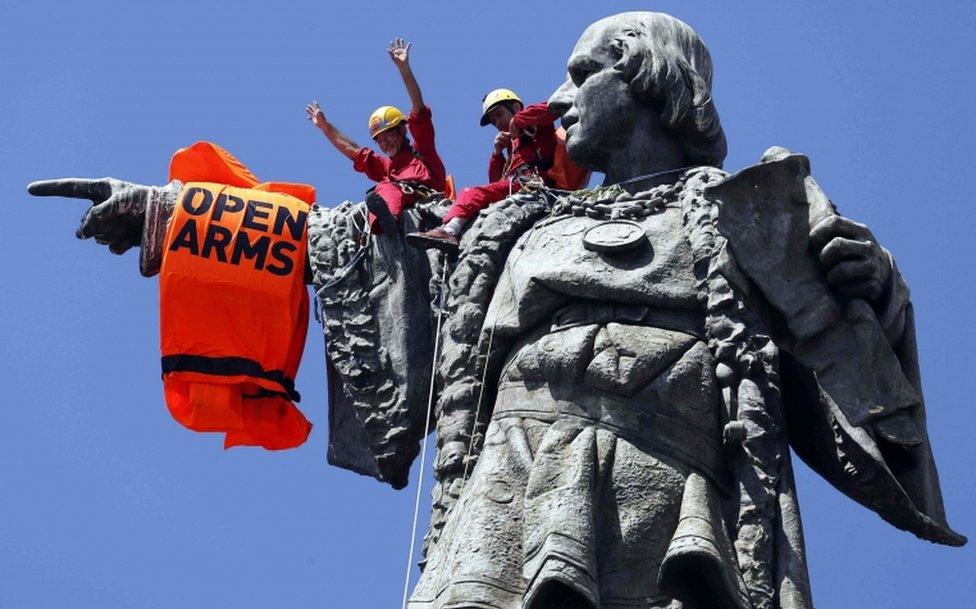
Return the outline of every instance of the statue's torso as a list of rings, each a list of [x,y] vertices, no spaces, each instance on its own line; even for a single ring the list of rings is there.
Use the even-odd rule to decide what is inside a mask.
[[[583,234],[604,221],[583,216],[543,220],[519,240],[510,255],[488,312],[487,324],[495,323],[495,332],[514,341],[500,378],[494,418],[523,417],[552,421],[565,416],[596,424],[653,453],[671,458],[700,471],[721,485],[719,393],[714,378],[714,360],[703,339],[703,316],[697,300],[690,245],[685,236],[680,208],[670,206],[637,221],[648,239],[627,251],[607,254],[584,248]]]
[[[680,208],[667,208],[637,221],[648,240],[628,251],[608,255],[585,249],[582,235],[602,220],[582,216],[542,220],[520,238],[509,255],[486,316],[486,328],[495,327],[494,347],[507,351],[481,455],[456,507],[451,513],[414,597],[415,607],[446,607],[463,598],[482,598],[486,607],[520,607],[548,582],[561,581],[604,606],[665,607],[671,602],[658,587],[657,571],[673,541],[688,481],[713,480],[708,490],[725,487],[720,447],[720,401],[712,355],[704,341],[703,318]],[[706,521],[718,518],[706,509]]]

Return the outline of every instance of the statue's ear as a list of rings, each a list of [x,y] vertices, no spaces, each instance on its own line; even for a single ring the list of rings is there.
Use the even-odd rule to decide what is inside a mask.
[[[675,128],[684,120],[692,98],[691,85],[688,81],[691,74],[679,62],[680,53],[664,47],[655,48],[647,34],[636,29],[626,29],[613,39],[611,46],[614,52],[620,55],[614,66],[639,100],[655,102],[660,107],[662,122],[671,128]]]
[[[613,68],[620,72],[625,82],[632,82],[638,74],[644,60],[644,53],[640,52],[640,33],[635,30],[629,29],[623,31],[611,41],[611,47],[615,55],[619,57]]]
[[[614,67],[629,84],[637,97],[658,102],[663,123],[673,129],[678,129],[689,120],[689,114],[694,113],[691,120],[703,125],[710,121],[714,112],[710,107],[711,98],[708,84],[680,52],[667,46],[655,47],[647,35],[636,30],[626,30],[612,41],[612,47],[620,56]]]

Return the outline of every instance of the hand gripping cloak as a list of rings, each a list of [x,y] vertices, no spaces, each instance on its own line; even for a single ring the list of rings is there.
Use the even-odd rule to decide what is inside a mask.
[[[738,283],[780,348],[783,403],[790,444],[806,463],[841,491],[897,527],[939,544],[962,545],[967,540],[948,527],[925,423],[925,409],[920,380],[913,314],[907,285],[892,264],[892,278],[882,302],[883,310],[875,311],[862,299],[843,305],[830,293],[807,242],[811,227],[836,210],[811,177],[808,158],[772,148],[762,163],[746,169],[705,192],[719,204],[719,227],[745,280]]]

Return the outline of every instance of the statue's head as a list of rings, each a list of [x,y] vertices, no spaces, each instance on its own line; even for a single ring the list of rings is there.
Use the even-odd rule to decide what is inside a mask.
[[[685,164],[721,166],[726,154],[725,136],[711,97],[712,64],[706,45],[691,27],[669,15],[651,12],[628,12],[605,18],[588,27],[579,39],[568,61],[568,79],[549,99],[550,110],[561,116],[568,133],[567,148],[575,162],[604,173],[615,152],[634,145],[637,138],[670,137],[676,150],[683,152]]]

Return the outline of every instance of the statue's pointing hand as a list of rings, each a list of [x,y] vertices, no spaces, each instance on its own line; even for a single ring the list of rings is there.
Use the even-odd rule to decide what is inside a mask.
[[[891,277],[891,263],[887,254],[881,247],[867,226],[838,215],[832,215],[820,221],[811,231],[810,240],[822,264],[827,280],[839,296],[845,299],[862,298],[873,304],[883,295]]]
[[[68,178],[33,182],[28,187],[28,192],[35,196],[54,196],[87,199],[93,202],[83,216],[75,235],[80,239],[94,238],[100,244],[107,245],[112,252],[119,255],[131,248],[140,245],[147,202],[155,188],[123,181],[112,178],[92,179]]]

